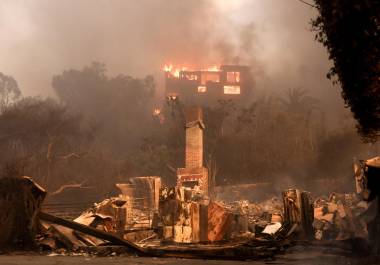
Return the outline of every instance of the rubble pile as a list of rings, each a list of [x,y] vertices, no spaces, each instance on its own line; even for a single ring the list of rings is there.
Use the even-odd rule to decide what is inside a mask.
[[[261,221],[271,221],[272,217],[273,216],[277,216],[282,215],[283,211],[283,204],[282,200],[278,197],[273,197],[273,198],[263,201],[259,203],[252,203],[248,204],[248,212],[247,212],[250,224],[251,223],[255,223]]]
[[[257,236],[263,232],[266,226],[276,223],[282,223],[283,217],[283,202],[277,197],[273,197],[271,198],[257,203],[246,200],[232,201],[234,202],[228,203],[224,202],[225,207],[234,214],[237,221],[237,226],[235,230],[234,228],[235,233],[233,233],[232,237],[239,237],[239,234],[246,237],[250,237]]]
[[[84,248],[118,244],[135,244],[134,247],[142,247],[151,252],[162,248],[164,252],[176,253],[175,244],[187,245],[185,250],[203,255],[204,251],[198,247],[194,249],[195,244],[203,243],[214,247],[208,249],[207,255],[212,255],[224,247],[231,247],[232,242],[238,242],[234,249],[259,242],[278,242],[294,236],[299,239],[336,240],[344,240],[352,238],[367,238],[368,234],[363,217],[368,215],[369,204],[360,200],[357,194],[340,194],[334,193],[327,197],[319,197],[312,203],[310,193],[294,189],[290,189],[283,192],[283,198],[276,197],[257,203],[251,203],[247,200],[236,201],[229,203],[211,200],[198,188],[177,187],[162,187],[160,192],[158,213],[152,208],[155,217],[152,218],[133,206],[125,195],[104,200],[82,214],[74,222],[115,236],[126,241],[118,242],[111,238],[86,233],[54,223],[43,221],[41,223],[44,230],[43,236],[39,238],[39,243],[42,248],[56,251],[62,248],[73,251],[83,250]],[[150,218],[144,230],[136,230],[134,224]]]
[[[124,200],[127,196],[122,196],[108,199],[96,204],[72,221],[66,220],[46,213],[40,212],[41,233],[37,240],[40,249],[64,255],[72,255],[69,253],[112,253],[103,248],[113,249],[117,246],[123,246],[126,250],[117,249],[117,253],[123,254],[132,253],[139,255],[181,257],[243,259],[250,258],[267,258],[282,250],[288,243],[262,239],[256,240],[253,233],[248,232],[248,216],[249,208],[247,202],[238,202],[236,207],[232,204],[228,205],[221,202],[211,200],[201,190],[182,187],[175,187],[171,188],[163,187],[160,192],[159,210],[155,215],[157,220],[152,220],[150,226],[142,230],[134,229],[133,224],[127,222],[129,215],[136,219],[140,217],[133,212],[139,209],[128,206],[128,201]],[[273,205],[265,209],[276,209]],[[141,219],[147,216],[140,215]],[[130,214],[125,213],[131,210]]]
[[[41,204],[47,192],[27,177],[0,180],[0,208],[4,213],[0,218],[1,231],[0,246],[31,242],[37,245],[42,250],[64,253],[112,253],[104,249],[141,256],[201,258],[250,259],[271,257],[295,239],[310,242],[314,240],[327,240],[340,241],[359,238],[378,248],[372,248],[376,253],[380,253],[380,245],[375,232],[379,231],[378,192],[380,158],[371,164],[365,164],[356,168],[357,192],[345,194],[333,193],[328,197],[320,197],[314,200],[309,192],[298,189],[287,189],[282,192],[282,197],[275,197],[256,203],[241,199],[225,203],[209,192],[215,190],[209,186],[208,177],[202,166],[202,127],[197,126],[194,132],[188,128],[189,148],[187,149],[188,161],[185,171],[179,170],[177,185],[173,187],[161,186],[161,178],[156,176],[133,177],[129,182],[115,185],[122,191],[119,196],[106,199],[94,205],[72,221],[41,211]]]
[[[315,229],[315,238],[318,240],[345,240],[351,238],[361,238],[365,239],[369,236],[366,227],[365,217],[370,213],[367,210],[369,206],[367,202],[360,200],[358,195],[353,193],[347,194],[339,194],[333,193],[328,197],[323,197],[317,198],[314,202],[314,220],[313,225]]]
[[[308,192],[292,189],[284,191],[282,200],[276,197],[257,203],[252,203],[247,200],[234,201],[229,203],[212,200],[198,188],[176,187],[162,187],[159,193],[158,212],[152,202],[151,212],[144,212],[133,203],[133,198],[122,194],[118,197],[109,198],[95,204],[72,221],[66,220],[43,212],[39,212],[39,234],[35,240],[41,250],[68,255],[72,253],[113,253],[116,246],[117,253],[157,256],[196,257],[224,257],[233,258],[236,253],[248,253],[247,256],[252,258],[273,255],[288,245],[293,237],[304,239],[301,235],[308,235],[309,231],[310,217],[313,221],[313,239],[341,240],[360,237],[367,238],[366,224],[361,219],[366,216],[371,205],[363,201],[355,194],[332,194],[328,197],[317,198],[311,206],[311,196]],[[141,224],[147,221],[144,226],[136,226],[137,223]]]
[[[180,243],[195,243],[207,241],[207,232],[208,204],[209,202],[206,197],[202,197],[196,190],[182,187],[168,188],[166,187],[161,190],[159,214],[162,227],[162,239],[165,241],[170,241]]]

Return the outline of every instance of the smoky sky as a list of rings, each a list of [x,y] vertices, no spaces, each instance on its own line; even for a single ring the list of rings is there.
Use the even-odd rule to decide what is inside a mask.
[[[340,88],[332,85],[326,78],[326,73],[331,65],[325,48],[314,40],[315,33],[310,31],[310,20],[316,16],[316,10],[296,0],[96,0],[0,0],[0,71],[13,76],[18,82],[25,95],[45,95],[54,96],[51,81],[52,76],[70,68],[80,69],[94,61],[105,62],[111,75],[122,73],[140,77],[150,74],[155,76],[160,90],[162,91],[161,69],[166,62],[181,66],[204,67],[226,63],[248,64],[252,66],[256,82],[255,88],[259,93],[275,91],[279,93],[288,89],[298,87],[310,90],[312,94],[320,99],[323,107],[330,116],[337,116],[345,112],[343,101],[340,96]]]

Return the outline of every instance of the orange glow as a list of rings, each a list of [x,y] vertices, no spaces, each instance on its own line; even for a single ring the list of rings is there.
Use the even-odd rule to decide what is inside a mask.
[[[183,71],[199,71],[194,69],[187,66],[183,66],[177,67],[179,66],[173,66],[173,64],[169,63],[171,64],[165,64],[163,68],[164,72],[169,73],[172,77],[177,78],[181,77],[180,76],[180,72]],[[200,71],[211,72],[216,72],[220,71],[220,70],[217,65],[212,65],[214,66],[210,66]]]
[[[179,68],[177,67],[175,67],[171,64],[166,64],[163,68],[163,70],[171,75],[176,78],[179,78],[181,70],[182,71],[186,71],[187,69],[188,68],[183,66]]]
[[[180,70],[176,68],[174,71],[173,73],[172,71],[173,76],[178,78],[179,76]]]
[[[153,111],[153,115],[156,116],[160,115],[161,113],[161,109],[159,108],[155,108]]]
[[[178,95],[176,94],[171,94],[167,96],[167,100],[171,101],[175,101],[177,99]]]
[[[202,85],[200,86],[198,86],[198,93],[205,93],[207,91],[207,87]]]
[[[169,65],[165,65],[163,69],[165,72],[171,72],[173,68],[173,65],[171,64]]]
[[[239,83],[240,81],[240,72],[227,72],[227,82],[232,83]]]
[[[224,86],[224,94],[231,95],[239,95],[240,93],[240,86]]]
[[[209,71],[207,72],[203,72],[201,75],[201,84],[204,85],[208,82],[213,82],[217,83],[220,82],[220,76],[218,72],[213,72]]]
[[[215,72],[219,71],[219,69],[217,65],[213,65],[213,66],[208,67],[206,71]]]
[[[224,88],[224,94],[227,94],[236,95],[240,94],[240,86],[225,85]]]

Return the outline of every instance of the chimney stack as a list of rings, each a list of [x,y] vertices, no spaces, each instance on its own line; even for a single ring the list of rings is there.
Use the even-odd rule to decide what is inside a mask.
[[[177,186],[183,186],[193,188],[197,185],[204,194],[208,195],[209,191],[208,171],[203,165],[203,131],[205,127],[202,120],[202,109],[199,107],[187,107],[185,111],[186,124],[185,127],[186,131],[185,164],[185,168],[177,168]]]
[[[186,143],[185,166],[187,168],[201,168],[203,165],[203,132],[204,126],[202,120],[202,109],[199,107],[188,107],[186,110]]]

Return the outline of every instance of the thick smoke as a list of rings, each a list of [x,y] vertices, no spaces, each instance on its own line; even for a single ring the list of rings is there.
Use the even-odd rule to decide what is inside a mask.
[[[262,104],[252,106],[258,130],[250,125],[245,125],[246,131],[237,136],[231,134],[221,140],[219,162],[224,168],[220,178],[228,177],[230,181],[246,180],[249,176],[255,181],[274,173],[272,159],[276,160],[280,178],[286,174],[306,179],[317,166],[323,167],[332,175],[345,175],[352,170],[332,165],[331,161],[340,161],[339,165],[350,166],[353,154],[364,158],[371,154],[354,133],[352,115],[344,108],[339,86],[333,86],[325,76],[331,66],[326,49],[316,42],[309,21],[317,15],[316,10],[296,0],[112,0],[66,0],[62,1],[42,0],[0,0],[0,71],[15,78],[25,95],[57,96],[69,106],[68,111],[58,104],[28,98],[13,111],[22,113],[31,105],[38,105],[46,115],[45,122],[49,124],[49,109],[57,109],[54,113],[62,114],[62,120],[74,121],[73,127],[81,125],[79,120],[72,119],[69,110],[77,109],[87,118],[84,139],[91,139],[90,143],[81,143],[81,138],[73,137],[71,144],[82,157],[85,164],[77,163],[77,169],[84,171],[75,176],[81,181],[89,176],[99,184],[113,182],[103,176],[115,176],[114,180],[122,176],[159,174],[175,178],[173,169],[182,166],[183,144],[183,126],[176,119],[168,126],[158,126],[151,118],[154,103],[151,96],[152,79],[133,79],[153,75],[157,86],[157,98],[163,100],[163,65],[169,63],[178,66],[201,68],[223,64],[243,64],[251,66],[254,82],[254,86],[251,100]],[[317,113],[303,123],[281,108],[275,98],[286,96],[286,92],[308,90],[310,96],[317,98],[319,103]],[[45,133],[41,136],[40,153],[46,163],[46,146],[50,146],[52,139],[46,137]],[[56,168],[56,175],[72,176],[71,167],[63,166],[64,170]],[[104,66],[82,68],[94,62],[106,63],[107,73],[97,71]],[[298,143],[299,136],[308,140],[308,144],[298,144],[299,148],[294,148],[293,142]],[[10,114],[4,118],[5,130],[11,128],[6,121],[13,120]],[[325,119],[328,125],[326,130],[338,128],[337,133],[325,133]],[[240,154],[247,154],[243,168]],[[309,124],[314,122],[319,129],[311,130]],[[19,127],[25,130],[27,122],[21,121]],[[56,95],[52,87],[52,76],[55,80]],[[64,144],[62,154],[68,153]],[[234,131],[237,126],[230,126],[230,131]],[[244,117],[251,118],[249,110]],[[311,146],[305,152],[303,146]],[[254,152],[251,145],[259,150]],[[61,134],[66,138],[72,135]],[[53,186],[59,183],[49,183]]]
[[[0,69],[13,75],[18,79],[26,91],[31,94],[49,93],[51,76],[68,68],[80,68],[94,61],[100,61],[106,63],[111,71],[115,73],[121,72],[139,76],[160,72],[164,63],[169,60],[175,63],[182,64],[186,63],[197,64],[206,56],[210,49],[208,41],[210,35],[213,31],[213,22],[218,15],[211,1],[151,1],[147,0],[137,1],[97,1],[87,0],[51,1],[47,0],[29,1],[15,1],[2,1],[0,5],[1,28],[6,34],[1,34]]]
[[[3,0],[0,4],[0,70],[15,77],[26,95],[54,95],[51,85],[51,77],[69,68],[80,69],[94,61],[105,62],[111,74],[125,73],[134,76],[154,75],[162,93],[162,66],[166,63],[196,67],[204,67],[226,63],[251,64],[256,82],[256,95],[274,91],[280,93],[290,88],[300,87],[308,90],[323,102],[323,109],[332,114],[332,124],[344,109],[338,87],[333,87],[325,75],[330,66],[327,53],[321,45],[314,41],[314,33],[310,31],[309,21],[317,14],[315,10],[295,0],[280,1],[274,0],[256,1],[188,0],[183,1],[169,0],[110,1],[74,0],[61,1],[39,0]]]

